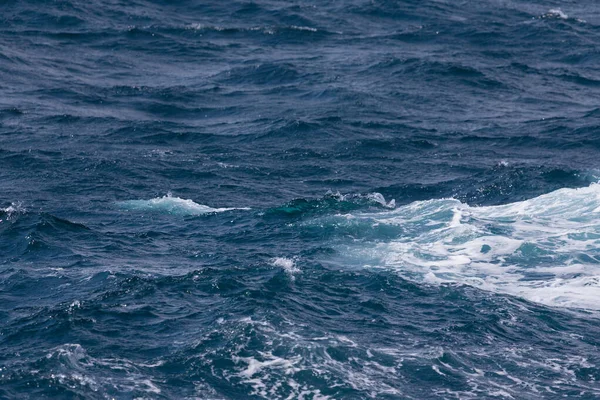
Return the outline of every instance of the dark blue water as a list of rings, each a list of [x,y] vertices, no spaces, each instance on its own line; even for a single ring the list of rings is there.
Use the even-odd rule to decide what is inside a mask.
[[[0,399],[596,399],[600,397],[600,173],[600,9],[595,1],[482,1],[406,0],[206,2],[0,0]]]

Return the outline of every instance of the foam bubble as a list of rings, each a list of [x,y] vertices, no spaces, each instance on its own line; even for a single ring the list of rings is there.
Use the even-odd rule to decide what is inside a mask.
[[[135,211],[146,211],[164,213],[178,215],[201,215],[211,213],[216,213],[234,210],[248,210],[248,208],[214,208],[204,205],[196,203],[189,199],[184,199],[167,194],[169,195],[148,200],[131,200],[118,202],[119,207],[126,210]]]

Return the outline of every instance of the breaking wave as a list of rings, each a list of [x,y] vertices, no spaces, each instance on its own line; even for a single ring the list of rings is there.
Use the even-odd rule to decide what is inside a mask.
[[[467,284],[486,290],[514,295],[546,305],[600,310],[598,300],[600,293],[600,184],[593,184],[588,187],[576,189],[562,189],[529,200],[498,206],[474,207],[454,199],[439,199],[415,202],[388,212],[336,215],[326,223],[335,225],[358,224],[368,230],[382,231],[382,226],[395,227],[397,234],[390,240],[374,240],[366,234],[358,247],[355,243],[343,245],[343,256],[367,266],[393,269],[407,279],[433,284],[454,283]]]
[[[148,200],[134,200],[122,201],[117,203],[119,207],[125,210],[143,212],[153,212],[171,214],[175,215],[194,216],[213,213],[217,213],[234,210],[246,210],[249,208],[215,208],[205,205],[199,204],[190,199],[183,199],[178,197],[174,197],[170,195],[155,198]]]

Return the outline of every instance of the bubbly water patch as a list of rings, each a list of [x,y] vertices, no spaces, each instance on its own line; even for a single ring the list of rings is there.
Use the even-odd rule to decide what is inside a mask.
[[[465,346],[454,346],[442,340],[443,336],[429,339],[403,332],[383,331],[378,339],[359,331],[345,335],[324,331],[313,325],[285,319],[276,321],[259,316],[223,321],[218,328],[203,335],[194,349],[205,349],[199,353],[195,352],[192,365],[196,368],[202,364],[212,375],[210,381],[236,385],[247,393],[247,397],[267,399],[335,399],[352,398],[371,399],[394,398],[418,399],[425,398],[520,398],[543,399],[548,392],[558,393],[558,397],[577,391],[592,398],[600,394],[600,389],[582,379],[582,373],[597,374],[596,360],[576,355],[553,357],[556,353],[543,347],[509,343],[491,338],[487,346],[473,347],[459,339]],[[428,382],[426,388],[415,388],[405,383],[424,379]],[[218,348],[207,347],[201,344],[213,341],[216,337],[220,339]],[[207,387],[199,387],[199,394],[207,393]],[[448,379],[452,379],[453,385],[448,385]],[[387,336],[389,340],[377,341]]]
[[[5,208],[0,208],[0,217],[1,217],[3,213],[6,219],[6,220],[10,220],[16,215],[22,214],[28,211],[26,209],[21,202],[12,202],[11,205]],[[1,222],[3,218],[0,221]]]
[[[279,267],[285,270],[286,273],[290,275],[293,280],[294,274],[302,272],[297,266],[294,259],[287,258],[283,257],[278,257],[271,260],[273,266]]]
[[[543,16],[546,18],[550,18],[554,17],[555,18],[568,19],[569,17],[568,15],[561,10],[559,9],[551,9]]]
[[[402,235],[386,242],[350,245],[350,258],[363,264],[394,269],[407,279],[436,284],[457,282],[474,286],[487,290],[515,295],[546,305],[600,310],[600,184],[593,184],[588,187],[577,189],[563,189],[528,200],[500,206],[472,207],[453,199],[441,199],[415,202],[390,212],[359,214],[352,217],[376,227],[383,225],[402,227]],[[346,216],[338,216],[343,222]]]
[[[51,350],[45,357],[47,376],[51,383],[73,388],[80,387],[88,387],[94,392],[102,393],[108,399],[110,394],[125,393],[137,395],[145,394],[158,395],[162,391],[142,370],[155,367],[159,365],[137,364],[125,359],[109,358],[102,359],[91,357],[80,344],[65,344]],[[119,372],[118,377],[110,373],[115,371]]]
[[[176,197],[172,197],[169,193],[168,195],[161,197],[148,200],[129,200],[116,203],[123,209],[133,211],[146,211],[171,214],[176,215],[201,215],[211,213],[216,213],[234,210],[248,210],[248,208],[214,208],[204,205],[196,203],[189,199],[183,199]]]
[[[317,32],[318,30],[315,28],[305,26],[301,26],[291,25],[290,28],[294,30],[307,31],[313,32]]]

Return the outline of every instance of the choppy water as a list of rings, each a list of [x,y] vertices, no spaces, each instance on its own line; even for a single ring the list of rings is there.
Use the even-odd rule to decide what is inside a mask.
[[[600,9],[594,1],[360,1],[152,2],[8,1],[0,1],[0,398],[131,399],[596,399],[600,397],[600,174]]]

